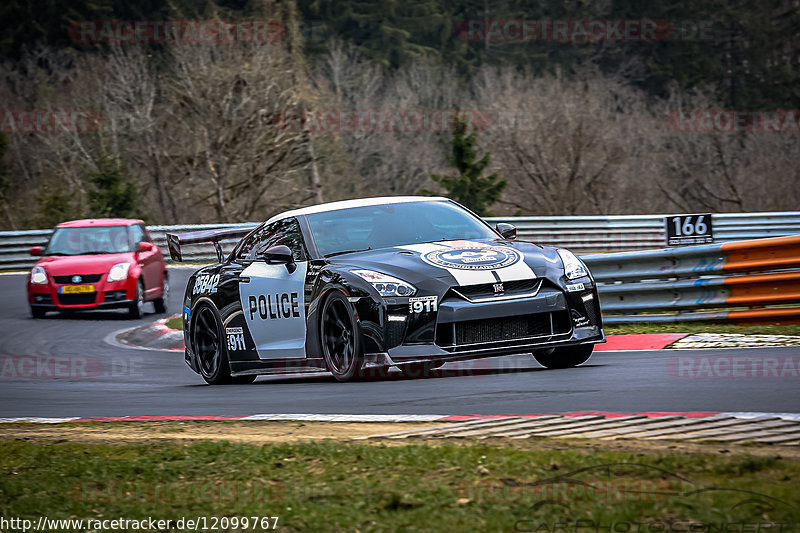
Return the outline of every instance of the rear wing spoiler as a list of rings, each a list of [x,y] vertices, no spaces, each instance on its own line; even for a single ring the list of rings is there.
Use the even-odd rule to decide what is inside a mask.
[[[225,258],[220,243],[221,240],[238,239],[243,237],[253,230],[258,225],[249,225],[228,228],[181,233],[167,233],[166,238],[170,256],[173,261],[179,262],[183,261],[182,246],[207,243],[213,243],[216,251],[217,257],[219,262],[223,262]]]

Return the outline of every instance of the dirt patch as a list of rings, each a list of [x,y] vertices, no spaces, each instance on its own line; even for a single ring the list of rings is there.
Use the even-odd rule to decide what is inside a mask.
[[[29,440],[52,439],[83,443],[100,444],[143,442],[158,440],[183,441],[212,440],[224,440],[237,443],[252,444],[280,443],[329,439],[336,440],[346,440],[380,434],[431,427],[436,424],[396,423],[345,423],[273,421],[234,422],[220,421],[207,422],[201,421],[182,421],[178,422],[107,422],[69,423],[50,425],[15,423],[0,425],[0,438]]]

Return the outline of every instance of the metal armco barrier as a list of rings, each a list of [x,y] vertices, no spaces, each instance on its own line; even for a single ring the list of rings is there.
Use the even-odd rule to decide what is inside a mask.
[[[800,319],[800,213],[731,214],[713,216],[715,238],[721,240],[729,238],[734,242],[678,248],[581,255],[598,282],[604,321],[609,324],[639,322],[672,322],[702,320],[729,320]],[[614,245],[636,249],[645,242],[651,247],[663,245],[663,219],[655,216],[632,216],[628,217],[535,217],[486,219],[492,223],[507,222],[518,226],[520,239],[568,247],[579,252],[586,247],[602,249]],[[0,232],[0,270],[29,269],[37,259],[29,255],[29,247],[46,244],[51,230],[32,230],[15,232]],[[150,234],[169,260],[165,234],[252,226],[253,224],[206,224],[174,226],[149,226]],[[190,263],[209,263],[216,261],[216,252],[212,244],[182,246],[184,261]],[[787,236],[740,240],[742,236],[787,235]],[[236,240],[220,241],[226,251],[231,249]],[[585,247],[576,246],[582,238]],[[612,236],[603,238],[604,231]]]
[[[29,249],[34,246],[45,246],[53,230],[28,230],[26,231],[8,231],[0,232],[0,270],[18,270],[31,268],[36,262],[37,258],[30,256]],[[154,226],[147,226],[152,238],[166,256],[166,260],[170,262],[165,235],[168,232],[183,232],[230,228],[240,226],[249,226],[253,224],[199,224],[197,225]],[[192,246],[187,248],[185,262],[205,263],[215,261],[216,256],[213,246]],[[230,249],[236,241],[222,241],[223,245]]]
[[[608,324],[642,322],[672,322],[706,320],[759,320],[800,319],[800,235],[670,249],[589,255],[582,256],[597,281],[604,321]]]
[[[561,246],[580,254],[626,250],[647,250],[664,246],[666,239],[663,218],[671,215],[623,215],[619,216],[592,216],[494,217],[485,219],[492,224],[503,222],[517,225],[519,239],[538,243],[542,245]],[[767,213],[719,214],[711,215],[716,242],[723,242],[800,234],[800,212],[769,212]],[[45,245],[52,230],[0,231],[0,270],[28,269],[37,260],[29,255],[29,247]],[[248,224],[211,224],[164,226],[148,226],[155,241],[167,256],[165,232],[174,233],[218,229],[252,225]],[[213,244],[186,247],[185,261],[201,263],[214,261],[216,256]],[[223,248],[230,249],[232,241],[223,241]]]
[[[645,250],[663,247],[666,241],[664,218],[672,215],[614,215],[608,216],[560,216],[514,217],[509,218],[495,217],[485,219],[491,223],[504,222],[514,224],[518,229],[518,238],[544,245],[565,247],[577,253],[584,253],[627,250]],[[715,243],[800,234],[800,212],[765,212],[761,213],[725,213],[712,215]]]

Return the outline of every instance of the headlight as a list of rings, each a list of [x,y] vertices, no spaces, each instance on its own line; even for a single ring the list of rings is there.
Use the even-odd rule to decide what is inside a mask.
[[[557,249],[557,251],[562,260],[564,267],[566,277],[571,280],[586,276],[588,275],[588,271],[580,259],[567,249]]]
[[[399,279],[377,272],[369,270],[353,270],[352,272],[370,283],[381,296],[389,297],[396,296],[413,296],[416,292],[416,288],[412,285]]]
[[[46,272],[44,268],[39,266],[34,266],[31,272],[31,283],[36,284],[47,284],[47,277]]]
[[[130,263],[120,263],[113,266],[110,270],[107,281],[112,282],[117,281],[121,281],[127,279]]]

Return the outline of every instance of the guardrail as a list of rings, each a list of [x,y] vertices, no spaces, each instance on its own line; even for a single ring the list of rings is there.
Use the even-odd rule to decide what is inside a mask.
[[[18,270],[31,268],[38,259],[30,256],[29,249],[34,246],[45,246],[53,230],[28,230],[26,231],[8,231],[0,232],[0,270]],[[170,259],[167,251],[166,232],[183,232],[230,228],[241,226],[249,226],[254,224],[197,224],[195,225],[147,226],[154,241],[162,250],[168,262]],[[192,263],[208,263],[216,260],[216,255],[213,245],[187,246],[184,261]],[[229,241],[220,241],[229,250],[236,241]]]
[[[800,235],[740,241],[728,243],[659,250],[588,255],[582,256],[598,283],[601,306],[605,323],[668,322],[707,320],[771,320],[800,319]]]
[[[604,319],[607,324],[641,322],[671,322],[705,320],[745,320],[800,319],[800,234],[679,248],[581,255],[597,280]],[[644,242],[662,246],[664,237],[640,239],[644,232],[638,232],[646,225],[656,231],[652,216],[625,217],[535,217],[486,219],[493,223],[508,222],[518,226],[521,240],[531,240],[544,244],[547,240],[538,238],[542,227],[557,227],[559,232],[548,234],[551,244],[570,247],[570,241],[592,235],[600,239],[597,228],[587,229],[587,225],[603,224],[621,231],[628,227],[628,244],[639,246]],[[749,235],[800,233],[800,213],[773,213],[754,215],[714,215],[715,237],[722,238]],[[0,270],[29,268],[37,260],[29,255],[29,247],[46,244],[51,230],[32,230],[16,232],[0,232]],[[166,254],[166,233],[208,230],[248,226],[253,224],[207,224],[174,226],[149,226],[154,240]],[[212,244],[181,246],[185,262],[204,263],[216,261],[216,253]],[[604,240],[592,240],[592,246],[609,245],[617,236]],[[235,240],[222,241],[224,249],[229,250]]]
[[[536,217],[493,217],[485,219],[492,224],[503,222],[517,225],[520,240],[532,241],[542,245],[561,246],[580,254],[586,253],[628,250],[645,250],[662,247],[666,240],[663,218],[671,215],[622,215],[611,216],[562,217],[558,216]],[[773,212],[769,213],[728,213],[711,215],[716,242],[723,242],[800,234],[800,212]],[[28,269],[37,261],[29,255],[29,247],[45,245],[52,230],[0,231],[0,270]],[[166,226],[148,226],[157,245],[166,253],[167,248],[165,234],[228,228],[251,224],[209,224]],[[212,244],[187,247],[185,255],[188,262],[210,262],[215,260],[216,254]],[[229,249],[233,241],[222,241],[223,249]]]
[[[507,222],[515,225],[518,229],[519,238],[543,245],[564,247],[578,253],[630,250],[644,250],[663,247],[666,242],[664,218],[674,215],[621,215],[617,216],[560,216],[514,217],[510,218],[494,217],[485,219],[490,223]],[[800,234],[800,212],[764,212],[760,213],[725,213],[712,215],[715,243]]]

